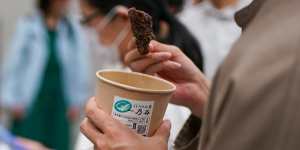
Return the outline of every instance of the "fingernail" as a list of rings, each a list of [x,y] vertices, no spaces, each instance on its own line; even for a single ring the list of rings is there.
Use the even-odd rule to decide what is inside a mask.
[[[148,44],[149,48],[150,51],[154,49],[154,46],[153,41],[150,41],[149,46]]]

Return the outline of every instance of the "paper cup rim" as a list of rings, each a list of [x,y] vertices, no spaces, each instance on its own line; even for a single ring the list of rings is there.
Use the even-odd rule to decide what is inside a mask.
[[[133,72],[117,70],[110,70],[106,69],[104,70],[100,70],[96,72],[96,75],[98,79],[104,82],[112,85],[117,87],[125,89],[139,92],[157,94],[157,93],[161,93],[165,94],[174,92],[176,90],[176,86],[172,83],[166,80],[162,79],[161,78],[149,75],[137,72]],[[101,73],[105,73],[107,72],[122,73],[135,75],[142,76],[156,80],[163,82],[166,84],[171,85],[169,86],[173,88],[171,88],[163,90],[157,90],[149,89],[139,88],[128,85],[127,85],[113,81],[109,80],[99,74]]]

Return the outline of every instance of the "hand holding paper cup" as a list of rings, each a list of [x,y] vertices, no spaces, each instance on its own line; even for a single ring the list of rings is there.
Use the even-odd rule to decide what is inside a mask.
[[[103,109],[106,112],[112,115],[112,117],[118,120],[132,129],[138,134],[146,136],[151,136],[161,124],[166,108],[171,97],[176,88],[173,84],[165,80],[152,76],[139,73],[131,72],[118,71],[108,70],[98,71],[97,73],[96,98],[97,105]]]

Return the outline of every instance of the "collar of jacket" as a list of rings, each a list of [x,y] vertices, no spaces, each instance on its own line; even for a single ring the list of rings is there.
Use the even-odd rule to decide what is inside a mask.
[[[239,11],[235,14],[235,18],[236,22],[243,30],[247,28],[248,25],[254,18],[259,11],[261,7],[267,0],[253,0],[253,2],[249,5]]]

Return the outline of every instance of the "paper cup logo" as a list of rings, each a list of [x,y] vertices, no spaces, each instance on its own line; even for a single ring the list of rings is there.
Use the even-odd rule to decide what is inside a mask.
[[[117,102],[116,102],[114,106],[115,110],[117,110],[117,111],[122,113],[129,112],[131,110],[132,106],[133,105],[129,102],[125,100],[121,100]]]

